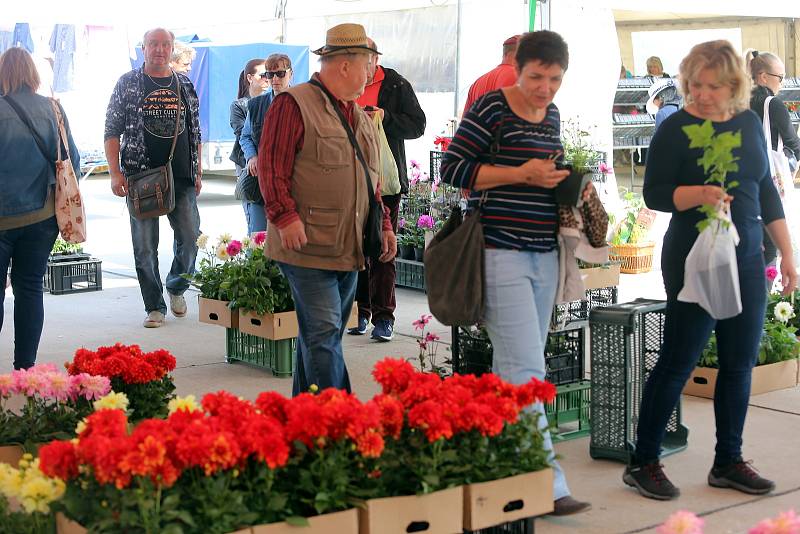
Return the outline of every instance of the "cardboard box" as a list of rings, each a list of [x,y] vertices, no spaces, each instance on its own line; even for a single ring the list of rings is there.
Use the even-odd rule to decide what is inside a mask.
[[[278,523],[254,526],[251,528],[252,534],[358,534],[358,512],[356,508],[347,510],[308,518],[309,525],[305,527],[294,526],[284,522]]]
[[[199,322],[220,326],[227,328],[238,328],[239,318],[238,310],[233,310],[228,307],[229,302],[210,299],[198,296],[199,313]]]
[[[357,304],[354,303],[351,313],[346,324],[346,328],[354,328],[358,326],[358,309]]]
[[[296,314],[294,311],[272,314],[258,315],[251,311],[246,311],[239,309],[239,328],[241,332],[268,339],[275,340],[280,340],[294,338],[298,336],[299,329]]]
[[[620,264],[612,264],[607,267],[599,267],[580,269],[580,273],[582,277],[584,284],[586,290],[617,286],[619,285],[620,271]]]
[[[546,514],[553,511],[553,470],[549,468],[544,470],[488,482],[468,485],[464,487],[464,528],[468,530],[479,530],[517,520]]]
[[[0,463],[5,463],[10,465],[15,468],[17,468],[18,464],[24,453],[24,449],[19,445],[6,445],[4,446],[0,446]]]
[[[56,530],[57,534],[87,534],[87,530],[82,526],[80,524],[69,519],[62,513],[58,512],[56,515]],[[247,528],[240,530],[229,534],[252,534],[252,528]],[[277,532],[284,532],[282,531],[274,531]]]
[[[425,534],[450,534],[462,532],[464,499],[462,486],[425,495],[382,498],[369,500],[364,503],[365,508],[359,510],[360,534],[405,534],[409,532],[421,532]]]
[[[757,395],[777,390],[794,387],[798,385],[799,364],[797,359],[753,367],[750,395]],[[696,367],[682,392],[687,395],[713,399],[717,379],[718,369]]]

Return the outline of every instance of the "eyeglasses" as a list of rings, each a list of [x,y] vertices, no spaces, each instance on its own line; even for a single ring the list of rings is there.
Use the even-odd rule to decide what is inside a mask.
[[[780,75],[767,72],[765,72],[765,74],[778,78],[781,84],[785,77],[785,75]]]
[[[278,71],[266,71],[260,74],[261,78],[266,78],[271,79],[276,76],[281,79],[285,77],[287,73],[287,70],[282,70]]]

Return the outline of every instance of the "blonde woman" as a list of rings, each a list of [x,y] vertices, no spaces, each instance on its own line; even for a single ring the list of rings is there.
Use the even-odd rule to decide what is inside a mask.
[[[770,493],[775,487],[773,482],[760,476],[742,456],[742,433],[748,405],[752,369],[757,357],[765,313],[766,298],[762,244],[762,221],[785,259],[780,266],[785,295],[794,290],[797,280],[789,236],[779,196],[770,176],[766,145],[760,120],[749,108],[750,84],[741,59],[729,42],[720,40],[696,45],[680,65],[680,86],[687,105],[666,119],[652,140],[644,184],[644,198],[649,208],[673,214],[663,242],[662,271],[667,298],[664,338],[659,359],[646,384],[640,410],[635,457],[624,473],[623,480],[644,496],[662,500],[678,498],[680,492],[667,478],[659,461],[660,448],[666,426],[689,376],[712,333],[716,333],[719,362],[719,372],[714,401],[717,439],[714,462],[707,479],[710,486],[735,489],[750,494]],[[736,250],[743,312],[733,318],[717,321],[696,304],[677,301],[677,296],[683,285],[685,260],[698,235],[695,224],[704,217],[696,208],[705,205],[715,206],[727,202],[740,239]],[[682,127],[711,120],[716,132],[741,132],[742,146],[733,150],[740,170],[728,173],[727,180],[740,182],[727,196],[720,187],[705,184],[706,177],[698,161],[702,154],[700,149],[691,149]]]
[[[647,76],[651,76],[657,78],[669,78],[670,76],[664,72],[663,66],[662,62],[660,58],[656,56],[651,56],[646,60]]]

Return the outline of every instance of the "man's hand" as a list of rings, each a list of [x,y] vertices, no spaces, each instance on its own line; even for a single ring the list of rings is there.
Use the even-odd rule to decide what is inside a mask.
[[[299,219],[278,230],[281,240],[282,247],[285,249],[299,251],[308,242],[305,231],[303,222]]]
[[[195,186],[196,196],[199,196],[200,193],[202,188],[202,176],[199,172],[195,178]]]
[[[393,260],[397,252],[397,241],[394,232],[384,230],[382,236],[382,241],[381,254],[378,260],[385,263]]]
[[[781,256],[780,265],[782,291],[782,295],[787,296],[791,295],[797,286],[798,276],[794,262],[794,260],[790,254],[786,256]]]
[[[247,163],[247,170],[250,175],[256,177],[258,176],[257,160],[257,156],[254,156],[248,160]]]
[[[120,197],[125,197],[127,194],[127,181],[125,177],[119,172],[115,172],[111,171],[111,189],[113,194]]]

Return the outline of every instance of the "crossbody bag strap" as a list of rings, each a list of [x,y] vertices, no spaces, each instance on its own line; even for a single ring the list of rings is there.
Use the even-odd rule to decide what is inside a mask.
[[[173,77],[176,83],[176,90],[178,101],[178,105],[175,124],[175,129],[171,147],[167,163],[171,162],[173,158],[174,153],[176,146],[179,133],[180,126],[180,122],[182,107],[182,97],[180,80],[179,80],[177,75],[173,70]]]
[[[494,166],[500,147],[500,142],[502,134],[502,128],[505,121],[505,112],[501,117],[495,129],[492,142],[489,147],[490,159],[490,164]],[[479,200],[478,209],[480,209],[485,203],[488,197],[488,189],[483,191]]]
[[[27,127],[30,131],[36,143],[36,144],[46,161],[51,162],[51,157],[47,155],[44,142],[39,133],[34,128],[28,116],[21,108],[11,97],[10,95],[5,95],[4,98],[21,120]]]
[[[772,148],[771,139],[771,127],[769,115],[769,104],[774,97],[770,96],[765,99],[763,113],[763,121],[762,121],[765,139],[767,147],[768,160],[771,176],[775,177],[776,173],[775,164],[771,155]],[[779,142],[779,150],[782,150],[782,143]]]
[[[351,144],[355,150],[358,158],[363,166],[364,170],[370,199],[370,203],[374,202],[375,195],[370,176],[369,169],[367,165],[363,154],[352,129],[346,119],[343,112],[337,104],[335,98],[324,85],[315,79],[312,79],[308,81],[322,90],[329,100],[332,106],[336,112],[347,134]]]

